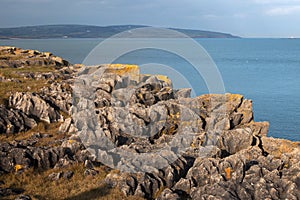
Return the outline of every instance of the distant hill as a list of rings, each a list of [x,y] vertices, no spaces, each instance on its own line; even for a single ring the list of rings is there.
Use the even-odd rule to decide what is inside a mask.
[[[77,25],[42,25],[40,26],[28,26],[12,28],[0,28],[0,38],[3,39],[24,38],[29,39],[59,38],[107,38],[118,33],[132,29],[145,27],[147,26],[133,25],[107,26],[102,27],[102,26]],[[238,37],[230,34],[217,32],[206,31],[185,29],[169,28],[183,33],[193,38],[234,38]],[[146,36],[148,34],[142,34],[140,37]]]

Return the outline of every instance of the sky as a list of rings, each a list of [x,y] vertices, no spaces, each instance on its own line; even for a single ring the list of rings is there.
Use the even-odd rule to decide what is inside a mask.
[[[127,24],[140,25],[148,25],[156,27],[165,27],[184,28],[215,31],[224,32],[243,37],[300,37],[300,0],[179,0],[76,0],[0,0],[1,5],[0,10],[0,28],[11,27],[37,25],[60,24],[76,24],[105,26],[110,25],[123,25]]]

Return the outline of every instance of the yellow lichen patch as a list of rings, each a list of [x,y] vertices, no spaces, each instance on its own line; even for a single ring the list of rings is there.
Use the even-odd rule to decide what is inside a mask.
[[[290,143],[289,143],[284,142],[280,145],[279,150],[281,154],[286,153],[288,153],[292,151],[295,147]]]
[[[191,143],[190,147],[192,148],[196,148],[196,146],[194,142],[192,143]]]
[[[276,139],[272,138],[262,137],[262,143],[264,150],[277,158],[279,158],[284,154],[292,153],[294,151],[300,151],[300,143],[298,142],[294,142],[282,139]]]
[[[139,99],[142,99],[143,101],[144,98],[142,93],[138,93],[138,95],[137,95]]]
[[[231,177],[231,168],[229,167],[224,169],[225,173],[225,177],[228,181]]]
[[[15,48],[14,54],[17,55],[21,54],[22,52],[22,50],[18,48],[16,50]]]
[[[175,125],[172,125],[168,128],[164,128],[160,134],[160,136],[165,135],[174,135],[176,130],[177,129]]]
[[[226,93],[226,107],[227,111],[231,112],[239,107],[239,106],[242,102],[243,100],[243,96],[239,94],[232,94]]]
[[[229,103],[235,102],[234,105],[237,102],[241,102],[241,101],[243,98],[243,96],[239,94],[235,94],[227,93],[225,94],[205,94],[198,97],[198,98],[204,102],[210,102],[214,101],[219,102],[231,102]]]
[[[180,117],[180,113],[178,112],[174,114],[170,114],[170,118],[175,119],[179,119]]]
[[[15,167],[15,171],[17,172],[23,169],[23,166],[19,164],[16,164]]]
[[[44,56],[49,57],[53,55],[51,52],[44,52],[43,55],[46,55]]]
[[[172,82],[167,76],[161,75],[156,75],[157,79],[161,81],[165,82],[169,85],[173,84],[172,83]]]
[[[70,140],[72,139],[68,140],[69,144],[72,144],[76,142],[76,140]]]
[[[234,94],[226,93],[226,94],[227,101],[234,101],[239,100],[243,98],[243,95],[238,94]]]
[[[133,79],[139,79],[139,67],[137,65],[119,64],[109,64],[105,66],[107,67],[106,71],[108,73],[113,73],[122,76],[129,76]]]

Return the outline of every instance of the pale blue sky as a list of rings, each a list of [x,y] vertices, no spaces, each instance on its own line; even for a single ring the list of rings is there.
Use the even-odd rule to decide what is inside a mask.
[[[98,25],[102,26],[109,25],[135,24],[148,25],[159,27],[170,27],[198,29],[225,32],[244,37],[300,37],[300,0],[179,0],[75,0],[0,0],[1,4],[0,11],[0,27],[9,27],[33,25],[56,24],[79,24]]]

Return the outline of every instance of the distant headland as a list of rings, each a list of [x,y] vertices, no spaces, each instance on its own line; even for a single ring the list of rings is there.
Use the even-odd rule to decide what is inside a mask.
[[[36,39],[59,38],[107,38],[114,35],[124,31],[128,31],[132,29],[148,27],[149,26],[137,25],[126,25],[104,26],[78,25],[41,25],[37,26],[28,26],[9,28],[0,28],[0,39]],[[188,36],[194,38],[239,38],[236,36],[226,33],[217,32],[200,30],[184,29],[174,28],[168,28],[168,29],[177,31],[187,35]]]

